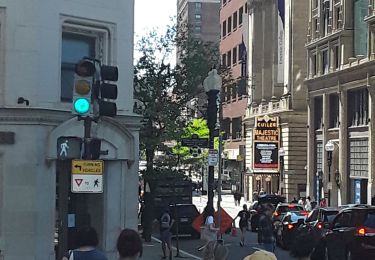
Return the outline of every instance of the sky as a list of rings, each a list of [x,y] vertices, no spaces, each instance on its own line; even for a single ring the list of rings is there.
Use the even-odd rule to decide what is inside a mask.
[[[157,28],[161,29],[165,28],[167,24],[170,24],[170,17],[176,16],[177,4],[177,0],[135,0],[135,26],[134,30],[135,34],[135,37],[140,36],[144,34],[152,29]]]

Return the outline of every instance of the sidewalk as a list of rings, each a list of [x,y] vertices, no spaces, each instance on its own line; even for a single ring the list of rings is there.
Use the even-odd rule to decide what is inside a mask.
[[[160,241],[156,238],[152,237],[152,238],[151,242],[143,242],[143,254],[142,259],[147,260],[158,260],[162,259],[162,251]],[[180,250],[180,254],[183,258],[184,259],[188,260],[192,259],[196,259],[197,260],[202,258],[190,254],[182,250]],[[172,246],[173,254],[173,259],[179,259],[175,257],[176,255],[176,248]]]

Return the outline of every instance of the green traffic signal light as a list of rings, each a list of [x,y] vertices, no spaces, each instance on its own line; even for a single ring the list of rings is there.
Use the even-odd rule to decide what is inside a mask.
[[[76,113],[80,114],[84,114],[88,112],[90,108],[90,101],[85,98],[77,98],[74,102],[74,109]]]

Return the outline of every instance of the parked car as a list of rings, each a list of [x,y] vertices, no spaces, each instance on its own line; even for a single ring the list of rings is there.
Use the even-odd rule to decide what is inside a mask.
[[[276,237],[276,241],[277,245],[285,249],[288,249],[291,245],[291,244],[294,240],[298,232],[298,227],[303,224],[306,217],[306,214],[304,214],[299,211],[295,212],[287,212],[283,217],[279,223],[277,225]]]
[[[284,197],[277,195],[273,195],[268,194],[264,195],[261,195],[258,197],[258,201],[253,203],[252,208],[250,211],[251,217],[250,221],[251,225],[251,231],[255,232],[256,231],[258,227],[259,217],[260,211],[263,205],[269,204],[270,205],[274,208],[276,208],[277,204],[281,202],[282,203],[286,202],[285,201],[285,197]]]
[[[352,259],[375,259],[375,207],[366,205],[366,206],[360,206],[345,208],[338,213],[332,222],[330,228],[322,238],[321,243],[324,247],[324,255],[325,259],[333,260]]]
[[[178,225],[178,234],[181,235],[186,235],[186,234],[190,235],[194,238],[199,238],[200,234],[192,227],[192,224],[195,219],[199,214],[199,212],[194,204],[178,204],[174,205],[170,205],[169,207],[170,209],[170,213],[173,219],[175,219],[175,224],[172,226],[171,231],[173,235],[177,235],[177,223]]]

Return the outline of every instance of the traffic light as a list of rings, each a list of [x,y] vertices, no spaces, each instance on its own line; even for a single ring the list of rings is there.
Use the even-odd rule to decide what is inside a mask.
[[[98,112],[99,116],[107,116],[112,117],[116,116],[117,112],[117,108],[116,104],[114,100],[117,99],[118,92],[117,85],[109,82],[116,82],[118,79],[118,69],[116,66],[112,66],[102,65],[100,68],[100,77],[101,79],[99,83],[97,92]]]
[[[84,152],[82,158],[88,160],[94,160],[99,159],[101,150],[101,139],[95,138],[86,138],[84,142]]]
[[[76,115],[83,116],[89,116],[92,112],[92,102],[91,100],[94,80],[95,68],[94,64],[91,60],[83,59],[77,63],[75,67],[74,81],[73,94],[73,100],[72,113]]]

